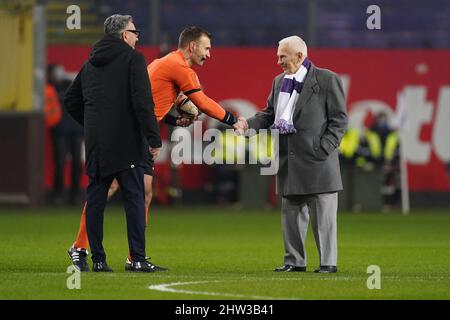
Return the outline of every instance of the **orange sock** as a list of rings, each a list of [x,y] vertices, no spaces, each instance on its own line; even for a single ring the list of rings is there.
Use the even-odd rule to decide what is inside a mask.
[[[79,229],[76,241],[74,242],[73,247],[77,248],[81,248],[88,249],[89,245],[87,232],[86,227],[86,210],[87,202],[85,202],[82,212]]]

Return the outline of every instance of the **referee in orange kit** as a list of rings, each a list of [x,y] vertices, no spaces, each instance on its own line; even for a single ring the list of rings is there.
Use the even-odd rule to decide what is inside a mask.
[[[200,110],[209,116],[214,118],[235,128],[236,124],[241,120],[225,110],[217,103],[205,95],[201,88],[199,80],[192,66],[197,65],[202,66],[210,56],[211,42],[211,33],[195,26],[184,28],[179,38],[178,50],[174,51],[159,59],[154,60],[147,68],[150,80],[153,99],[155,104],[154,109],[155,115],[158,121],[163,119],[167,123],[174,126],[187,126],[194,120],[188,120],[168,114],[175,101],[176,104],[185,98],[184,95],[188,96]],[[85,223],[85,208],[82,213],[77,239],[69,250],[69,255],[74,265],[78,266],[83,272],[88,270],[86,258],[88,253],[88,238]],[[148,210],[152,196],[153,160],[147,156],[144,174],[146,217],[148,223]],[[117,190],[117,184],[113,183],[108,194],[109,199]],[[131,270],[131,256],[126,259],[125,270]],[[162,271],[168,269],[153,265],[153,271]]]

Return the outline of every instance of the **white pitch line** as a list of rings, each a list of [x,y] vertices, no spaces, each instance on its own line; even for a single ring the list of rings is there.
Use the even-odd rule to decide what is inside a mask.
[[[301,300],[297,298],[285,298],[265,296],[261,296],[238,294],[226,293],[203,291],[193,291],[191,290],[175,289],[171,287],[178,286],[196,284],[212,283],[213,282],[217,283],[218,282],[225,282],[223,281],[216,280],[214,281],[201,281],[181,282],[165,283],[167,284],[150,285],[148,289],[158,291],[176,293],[180,293],[198,295],[221,296],[228,297],[243,298],[271,300]]]
[[[150,285],[148,288],[151,290],[165,292],[186,294],[197,295],[216,296],[240,298],[248,299],[273,300],[302,300],[304,299],[289,297],[290,298],[277,297],[250,295],[229,293],[225,293],[205,291],[196,291],[190,290],[178,289],[172,288],[176,286],[180,286],[198,284],[215,283],[231,281],[254,280],[259,278],[253,277],[245,277],[238,280],[231,279],[225,280],[192,281],[186,282],[177,282],[167,283],[155,285]],[[303,278],[267,278],[263,280],[290,281],[301,280],[305,281],[310,280],[317,280],[324,281],[322,280],[335,281],[350,281],[354,279],[346,277],[338,278],[337,276],[332,278],[320,278],[312,279],[314,278],[307,279]],[[407,279],[401,279],[394,276],[386,276],[391,281],[405,281],[409,282],[420,281],[426,281],[426,279],[413,279],[415,280]],[[443,280],[442,278],[438,278],[435,280],[439,281]]]

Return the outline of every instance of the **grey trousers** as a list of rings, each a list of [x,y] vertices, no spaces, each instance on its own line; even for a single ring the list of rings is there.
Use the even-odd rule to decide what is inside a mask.
[[[285,265],[302,266],[307,266],[307,260],[305,246],[306,236],[310,217],[311,217],[312,227],[320,259],[320,266],[337,266],[337,260],[337,192],[329,193],[310,195],[300,195],[284,197],[282,199],[281,215],[285,252],[284,261]]]

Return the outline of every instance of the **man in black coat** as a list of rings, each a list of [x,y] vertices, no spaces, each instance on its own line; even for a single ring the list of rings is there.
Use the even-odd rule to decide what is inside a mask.
[[[154,113],[154,105],[144,56],[134,50],[139,34],[135,27],[131,16],[113,15],[104,21],[105,36],[95,44],[89,58],[67,91],[65,98],[64,105],[69,114],[78,122],[84,126],[86,149],[86,170],[89,177],[87,192],[86,223],[90,247],[92,251],[93,271],[111,271],[106,262],[106,255],[102,244],[103,238],[103,214],[107,199],[108,190],[115,177],[121,188],[126,213],[129,250],[132,260],[131,271],[153,272],[156,267],[146,260],[145,243],[144,171],[146,152],[150,152],[154,160],[158,155],[161,145],[158,125]]]

